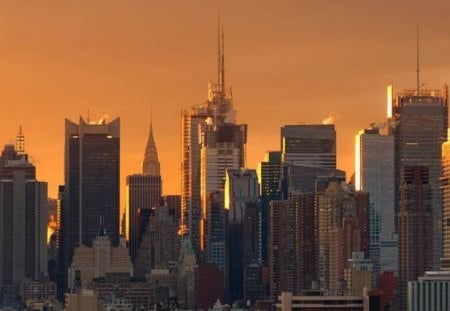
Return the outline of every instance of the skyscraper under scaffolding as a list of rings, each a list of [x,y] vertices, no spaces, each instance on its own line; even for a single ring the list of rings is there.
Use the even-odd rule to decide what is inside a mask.
[[[223,190],[223,182],[226,169],[239,168],[244,166],[247,125],[236,125],[233,108],[231,92],[227,91],[225,85],[224,54],[224,35],[219,31],[218,36],[218,84],[209,84],[208,91],[208,98],[205,103],[192,107],[190,111],[182,111],[182,143],[181,192],[182,196],[181,203],[181,219],[180,234],[190,234],[196,254],[199,255],[201,250],[205,247],[205,240],[207,215],[206,215],[209,193]]]

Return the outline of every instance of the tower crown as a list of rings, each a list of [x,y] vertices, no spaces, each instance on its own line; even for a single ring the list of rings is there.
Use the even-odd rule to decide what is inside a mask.
[[[148,138],[146,146],[143,164],[143,174],[146,175],[159,176],[160,174],[160,164],[158,158],[158,154],[154,138],[153,132],[152,121],[150,123],[150,129]]]

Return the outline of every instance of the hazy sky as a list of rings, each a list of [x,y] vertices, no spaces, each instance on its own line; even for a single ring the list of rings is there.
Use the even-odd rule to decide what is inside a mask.
[[[64,118],[76,121],[90,109],[91,120],[103,114],[121,118],[121,178],[123,186],[126,175],[140,172],[149,127],[150,111],[153,111],[154,131],[161,164],[165,194],[179,193],[181,119],[180,112],[206,100],[208,82],[216,79],[216,30],[218,10],[225,30],[226,80],[233,88],[233,96],[239,122],[249,124],[247,166],[254,169],[267,150],[279,149],[279,127],[285,124],[319,123],[331,113],[335,113],[338,136],[338,166],[351,175],[353,171],[354,136],[358,130],[385,119],[386,85],[393,82],[395,90],[414,87],[416,64],[416,22],[420,24],[421,58],[421,79],[427,86],[439,88],[450,79],[450,1],[347,1],[343,0],[329,1],[249,1],[186,1],[116,0],[40,1],[0,0],[0,7],[0,143],[14,142],[18,127],[22,124],[26,139],[26,150],[34,160],[40,180],[49,181],[49,194],[55,198],[58,184],[63,183]],[[123,204],[125,190],[122,186],[121,200]]]

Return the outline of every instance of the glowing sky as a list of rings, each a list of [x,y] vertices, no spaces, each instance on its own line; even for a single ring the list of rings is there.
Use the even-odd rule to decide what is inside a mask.
[[[150,111],[153,111],[154,132],[161,163],[165,194],[179,193],[180,177],[180,111],[207,100],[207,82],[216,78],[216,34],[217,14],[220,9],[225,31],[226,76],[228,85],[232,85],[238,120],[249,124],[247,166],[254,169],[266,151],[279,148],[279,127],[285,124],[319,123],[331,113],[335,113],[338,136],[338,166],[352,174],[354,135],[371,122],[381,122],[385,117],[386,85],[393,82],[394,91],[415,86],[415,32],[418,19],[421,30],[421,77],[425,85],[440,88],[444,82],[450,82],[450,1],[348,1],[344,0],[328,1],[249,1],[184,1],[118,0],[36,1],[2,0],[0,4],[0,143],[13,142],[20,124],[26,136],[25,148],[35,161],[39,179],[48,181],[50,195],[55,198],[58,184],[63,183],[64,117],[78,122],[79,115],[86,116],[88,108],[92,119],[105,113],[112,117],[121,116],[121,177],[123,186],[126,175],[140,172],[149,125]],[[120,197],[124,200],[124,186]]]

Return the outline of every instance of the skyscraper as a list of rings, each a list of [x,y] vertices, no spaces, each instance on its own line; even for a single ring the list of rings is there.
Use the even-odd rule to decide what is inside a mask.
[[[38,280],[41,275],[47,272],[47,206],[48,202],[47,191],[47,183],[36,181],[36,167],[29,161],[24,149],[24,137],[20,128],[16,146],[6,145],[0,157],[0,265],[0,292],[3,297],[11,298],[20,294],[20,287],[25,279]]]
[[[443,204],[443,248],[442,265],[442,269],[449,271],[450,269],[450,141],[446,141],[442,147],[442,182]]]
[[[390,120],[390,132],[394,135],[395,151],[395,175],[396,207],[398,214],[399,250],[399,294],[401,307],[406,305],[406,286],[408,281],[414,281],[427,269],[439,270],[442,253],[442,193],[440,188],[442,145],[447,139],[448,115],[448,88],[446,84],[442,90],[421,89],[407,90],[400,93],[393,99],[392,94],[392,87],[388,87],[388,116]],[[410,248],[412,239],[416,244]],[[420,225],[420,230],[411,224]],[[431,255],[432,264],[428,263]],[[414,264],[410,259],[417,260]],[[428,221],[431,216],[433,221]]]
[[[323,168],[336,169],[336,133],[334,124],[327,125],[321,124],[317,124],[315,125],[286,125],[281,128],[281,161],[284,163],[291,163],[296,165]]]
[[[260,162],[258,166],[258,178],[260,187],[261,205],[261,258],[262,262],[267,263],[268,258],[267,254],[269,219],[269,205],[270,201],[281,199],[281,187],[280,183],[281,175],[281,153],[278,151],[270,151],[265,154],[264,161]]]
[[[231,94],[226,88],[225,84],[224,47],[224,38],[219,29],[218,38],[218,79],[217,84],[210,84],[208,88],[208,98],[205,103],[195,106],[189,111],[182,111],[182,134],[181,201],[181,233],[190,235],[197,257],[205,247],[205,238],[207,227],[207,200],[210,192],[223,191],[223,181],[226,169],[244,167],[247,125],[236,125],[235,120]]]
[[[303,193],[291,197],[287,200],[281,201],[273,201],[270,203],[269,216],[270,223],[269,236],[269,246],[268,251],[270,275],[271,298],[275,299],[284,291],[290,292],[299,295],[301,291],[310,287],[312,281],[317,279],[318,256],[317,249],[317,235],[315,216],[315,195],[312,193]]]
[[[373,125],[370,128],[359,131],[355,139],[355,187],[357,191],[362,191],[370,193],[370,244],[369,257],[374,261],[374,270],[378,272],[379,268],[383,271],[397,271],[398,267],[398,247],[394,247],[398,243],[394,221],[395,217],[394,204],[394,186],[395,182],[394,173],[394,137],[391,135],[382,135],[379,128]]]
[[[67,271],[71,261],[75,247],[83,245],[90,247],[99,230],[100,218],[104,219],[104,227],[111,240],[111,244],[116,247],[119,243],[119,211],[120,151],[120,119],[118,118],[108,123],[103,119],[98,122],[86,121],[80,117],[79,125],[65,119],[65,190],[61,222],[65,251],[63,272]]]
[[[226,169],[224,205],[228,217],[227,222],[226,256],[225,279],[228,286],[228,293],[230,298],[230,302],[243,299],[244,286],[244,270],[246,266],[252,263],[260,263],[260,251],[259,190],[256,170],[246,169]]]
[[[142,169],[142,174],[137,174],[126,176],[126,210],[125,214],[126,220],[126,235],[129,245],[130,255],[133,263],[135,263],[138,248],[142,238],[142,233],[145,232],[145,228],[140,228],[140,216],[144,209],[153,209],[159,206],[161,196],[162,186],[160,171],[160,164],[158,159],[158,155],[153,133],[152,123],[151,122],[148,140],[146,146]]]

